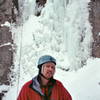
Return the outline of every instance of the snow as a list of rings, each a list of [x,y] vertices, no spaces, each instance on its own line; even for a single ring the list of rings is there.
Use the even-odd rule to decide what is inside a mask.
[[[100,32],[98,34],[100,37]]]
[[[52,55],[53,56],[57,59],[57,63],[56,72],[54,78],[55,78],[61,81],[72,96],[73,100],[100,100],[100,67],[99,69],[100,63],[100,58],[94,58],[90,57],[91,51],[92,33],[91,29],[92,29],[90,24],[88,20],[89,16],[88,6],[89,0],[47,0],[47,2],[44,8],[41,8],[41,16],[35,16],[35,12],[39,10],[35,10],[35,1],[31,0],[26,0],[21,4],[19,4],[24,6],[22,11],[23,11],[22,21],[19,26],[13,25],[11,25],[11,29],[14,41],[16,45],[16,53],[14,57],[14,63],[15,67],[12,71],[12,75],[14,76],[12,79],[12,85],[10,86],[9,87],[8,91],[3,98],[3,100],[16,100],[16,99],[21,88],[25,83],[26,82],[33,78],[34,76],[38,74],[37,63],[38,59],[41,55],[48,54]],[[3,90],[3,86],[0,86],[0,90],[2,88]],[[69,71],[65,71],[65,70],[70,69]]]
[[[58,70],[57,77],[58,75],[60,76],[56,78],[60,79],[61,79],[61,80],[65,86],[67,88],[68,88],[73,97],[73,100],[100,100],[100,83],[99,85],[100,79],[100,74],[99,76],[100,70],[99,71],[100,67],[99,69],[100,63],[100,59],[94,58],[96,59],[92,58],[90,59],[88,59],[87,64],[87,65],[75,72],[76,71],[70,72],[60,72],[62,71]],[[61,74],[62,73],[64,74]],[[62,75],[59,75],[60,74]],[[64,77],[65,76],[67,77]],[[64,81],[65,80],[67,81]]]
[[[7,21],[3,24],[1,24],[2,28],[4,26],[9,27],[12,25]]]
[[[7,91],[9,87],[9,85],[7,86],[8,85],[3,85],[1,86],[0,87],[0,93],[3,91]]]
[[[1,44],[0,47],[12,45],[9,41],[8,43]]]

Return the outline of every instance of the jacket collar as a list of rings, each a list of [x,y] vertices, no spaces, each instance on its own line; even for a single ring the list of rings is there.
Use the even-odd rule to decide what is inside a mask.
[[[44,94],[41,89],[41,86],[39,80],[39,76],[35,76],[32,80],[32,85],[31,83],[30,87],[42,96],[44,96]],[[56,82],[56,80],[52,78],[50,81],[49,87],[50,86],[52,89],[53,87]]]
[[[38,76],[35,77],[31,80],[33,81],[32,84],[32,88],[42,96],[44,96],[44,95],[41,90],[39,81],[38,80]]]

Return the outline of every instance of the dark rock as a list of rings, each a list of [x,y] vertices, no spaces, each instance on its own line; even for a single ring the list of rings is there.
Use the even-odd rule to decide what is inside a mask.
[[[17,10],[19,11],[19,5],[18,0],[12,0],[13,3]]]
[[[2,100],[2,98],[4,95],[4,93],[0,93],[0,100]]]
[[[36,14],[34,15],[39,16],[41,15],[41,10],[38,10],[39,7],[44,7],[45,4],[47,0],[36,0],[36,6],[37,4],[36,9]]]
[[[91,10],[90,11],[90,15],[89,19],[91,24],[93,28],[92,30],[93,34],[93,38],[94,40],[92,46],[92,56],[95,57],[99,57],[100,59],[100,34],[99,36],[100,32],[100,0],[91,0],[91,2],[89,3]]]
[[[36,0],[36,3],[40,6],[44,6],[44,4],[45,4],[47,0]]]

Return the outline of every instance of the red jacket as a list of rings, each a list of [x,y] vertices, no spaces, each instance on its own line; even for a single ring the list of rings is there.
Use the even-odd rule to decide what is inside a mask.
[[[44,89],[42,87],[42,92],[39,86],[39,84],[37,80],[37,77],[35,77],[35,81],[33,80],[30,81],[25,84],[22,88],[17,99],[18,100],[72,100],[71,96],[67,90],[66,90],[62,84],[62,83],[57,80],[55,80],[54,84],[51,90],[51,94],[49,95],[49,99],[44,98],[44,92],[43,94]]]

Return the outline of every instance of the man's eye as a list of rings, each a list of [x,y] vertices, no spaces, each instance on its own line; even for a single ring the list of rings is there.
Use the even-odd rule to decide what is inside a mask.
[[[46,66],[48,68],[51,66]]]
[[[55,67],[53,66],[50,68],[55,69]]]

